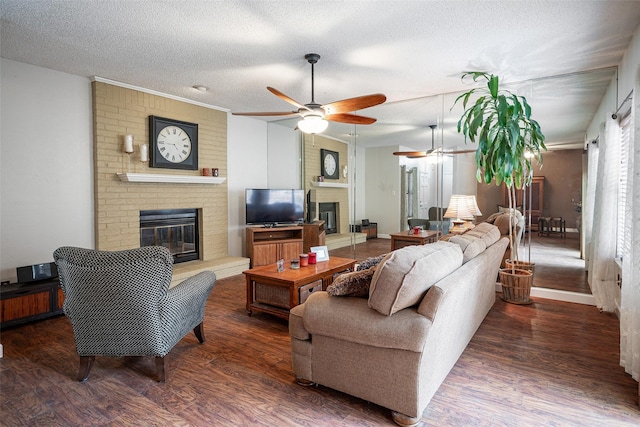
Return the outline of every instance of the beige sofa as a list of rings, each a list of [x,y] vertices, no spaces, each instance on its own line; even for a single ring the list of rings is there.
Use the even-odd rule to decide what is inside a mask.
[[[501,238],[496,226],[484,223],[465,234],[466,241],[434,243],[422,246],[409,246],[390,253],[377,267],[372,279],[368,298],[332,296],[325,292],[313,293],[305,303],[292,308],[289,321],[293,371],[300,384],[321,384],[391,409],[394,421],[401,425],[412,425],[418,422],[427,405],[463,351],[495,301],[495,283],[499,265],[508,244],[507,239]]]

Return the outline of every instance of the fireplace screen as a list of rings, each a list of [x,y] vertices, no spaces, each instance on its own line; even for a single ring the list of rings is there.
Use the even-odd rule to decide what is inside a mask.
[[[174,263],[177,263],[199,259],[198,222],[198,213],[197,209],[177,209],[173,210],[149,210],[140,212],[140,246],[163,246],[169,249],[174,258]]]
[[[337,203],[332,202],[330,203],[319,203],[319,219],[325,221],[325,226],[326,234],[333,234],[338,232]]]

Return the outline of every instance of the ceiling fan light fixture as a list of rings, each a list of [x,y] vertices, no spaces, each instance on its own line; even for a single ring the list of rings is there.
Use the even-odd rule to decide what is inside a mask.
[[[297,127],[303,132],[308,134],[312,134],[321,133],[328,128],[328,121],[320,116],[312,116],[308,115],[298,122]]]

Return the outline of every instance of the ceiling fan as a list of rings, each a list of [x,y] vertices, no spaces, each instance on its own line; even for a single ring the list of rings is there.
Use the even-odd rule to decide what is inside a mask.
[[[303,118],[298,123],[298,128],[305,133],[320,133],[326,129],[329,121],[353,124],[367,125],[376,122],[375,118],[352,114],[350,112],[367,108],[384,103],[387,97],[380,93],[351,98],[322,105],[315,102],[314,95],[314,66],[320,58],[319,54],[311,53],[305,55],[305,59],[311,64],[311,103],[302,104],[272,87],[266,87],[269,91],[281,99],[298,108],[297,111],[279,112],[239,112],[231,114],[249,116],[293,116],[298,115]]]
[[[431,149],[424,151],[401,151],[393,152],[393,155],[400,156],[405,156],[409,158],[423,158],[433,154],[441,153],[445,155],[461,154],[466,153],[472,153],[478,150],[463,150],[449,151],[445,151],[440,148],[434,148],[434,132],[438,125],[429,125],[432,131],[432,140]]]

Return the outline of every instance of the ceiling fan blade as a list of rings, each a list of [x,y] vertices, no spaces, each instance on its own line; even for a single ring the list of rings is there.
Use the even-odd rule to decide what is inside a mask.
[[[235,115],[246,116],[291,116],[298,115],[298,112],[234,112],[231,114]]]
[[[412,158],[426,157],[429,153],[425,151],[399,151],[397,152],[393,152],[393,155],[400,156],[406,156]]]
[[[386,100],[386,96],[379,93],[378,94],[374,94],[357,97],[329,103],[322,106],[326,113],[331,115],[336,114],[360,110],[384,103]]]
[[[477,151],[478,150],[457,150],[455,151],[443,151],[444,154],[456,154],[473,153]]]
[[[366,125],[375,123],[377,119],[358,115],[352,114],[343,113],[339,114],[326,114],[324,117],[325,120],[344,123]]]
[[[300,103],[281,92],[276,89],[272,87],[267,87],[268,90],[275,95],[285,101],[295,106],[300,109],[306,109],[310,111],[311,111],[308,107]]]

